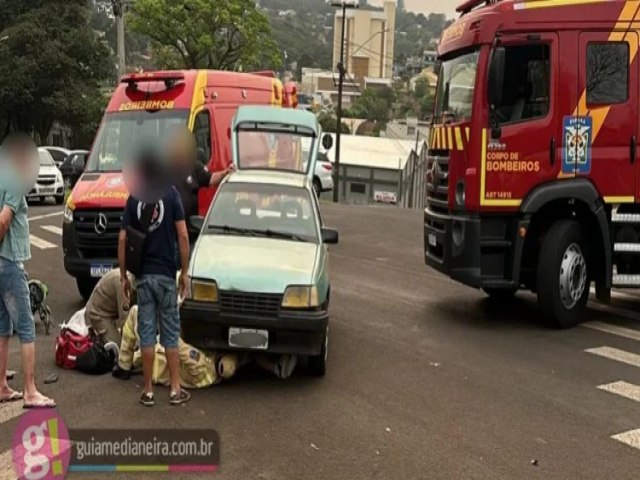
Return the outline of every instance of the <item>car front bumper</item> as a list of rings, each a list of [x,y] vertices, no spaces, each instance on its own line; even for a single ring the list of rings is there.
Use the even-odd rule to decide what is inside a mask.
[[[48,185],[41,185],[36,183],[32,190],[27,194],[27,198],[31,198],[53,196],[51,197],[60,196],[64,196],[64,190],[65,190],[63,182],[55,182],[54,184]]]
[[[181,309],[181,334],[184,341],[198,348],[206,350],[225,350],[258,351],[279,354],[317,355],[321,353],[329,317],[327,310],[317,311],[281,311],[277,317],[263,317],[253,314],[249,315],[226,312],[220,310],[219,305],[186,300]],[[253,350],[233,347],[229,345],[229,330],[233,327],[248,329],[265,330],[269,333],[269,343],[267,350]]]

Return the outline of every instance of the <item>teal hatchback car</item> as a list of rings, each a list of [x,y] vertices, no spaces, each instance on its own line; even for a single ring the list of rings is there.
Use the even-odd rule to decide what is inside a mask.
[[[191,293],[181,306],[182,335],[185,341],[199,348],[211,350],[235,350],[307,356],[309,371],[316,375],[325,375],[328,348],[330,291],[328,245],[338,243],[338,232],[323,226],[317,195],[313,188],[313,172],[322,133],[314,115],[308,112],[266,107],[240,107],[234,121],[232,145],[237,171],[226,179],[219,188],[206,218],[193,217],[191,223],[202,231],[193,251],[190,267]],[[326,148],[331,142],[326,137],[321,140]]]

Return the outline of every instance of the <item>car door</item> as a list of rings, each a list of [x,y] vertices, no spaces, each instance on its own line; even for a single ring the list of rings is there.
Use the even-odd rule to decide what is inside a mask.
[[[579,92],[581,96],[578,107],[578,116],[566,118],[564,122],[565,135],[571,135],[572,149],[565,147],[565,151],[573,152],[576,176],[589,176],[607,203],[632,203],[636,195],[636,177],[638,125],[638,62],[632,61],[638,48],[638,34],[634,31],[616,34],[604,32],[581,32],[579,39]]]

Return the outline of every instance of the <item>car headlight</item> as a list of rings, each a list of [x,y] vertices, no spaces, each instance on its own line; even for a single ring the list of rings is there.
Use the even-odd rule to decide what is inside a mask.
[[[318,291],[316,286],[288,286],[285,291],[282,302],[282,308],[311,308],[320,306],[319,305]]]
[[[58,171],[56,175],[56,179],[57,183],[63,183],[63,179],[62,174]]]
[[[73,210],[70,206],[69,203],[66,203],[64,209],[63,218],[64,216],[64,221],[69,222],[73,222]]]
[[[191,298],[196,301],[212,303],[218,302],[218,291],[217,284],[213,281],[192,280],[191,287]]]

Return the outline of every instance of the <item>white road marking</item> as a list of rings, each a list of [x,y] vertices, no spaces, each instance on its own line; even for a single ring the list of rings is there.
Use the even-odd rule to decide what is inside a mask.
[[[64,233],[63,232],[62,228],[54,225],[45,225],[40,227],[42,228],[42,229],[60,236]]]
[[[23,408],[23,400],[18,401],[5,403],[0,405],[0,424],[4,423],[8,421],[21,415],[25,411]]]
[[[624,397],[637,402],[640,402],[640,386],[623,381],[618,381],[609,384],[601,385],[597,387],[598,389]]]
[[[11,449],[10,449],[0,454],[0,480],[11,480],[15,479],[16,475],[13,468],[12,457],[12,453]]]
[[[584,322],[581,326],[591,329],[596,330],[618,336],[638,341],[640,341],[640,331],[602,322],[596,321],[591,321],[589,322]]]
[[[612,436],[611,438],[621,442],[633,448],[640,449],[640,429],[636,429],[618,434]]]
[[[36,247],[43,250],[57,248],[57,245],[52,243],[33,235],[30,235],[30,243]]]
[[[585,352],[589,353],[613,360],[633,366],[640,367],[640,355],[635,354],[618,349],[606,346],[601,347],[586,349]]]
[[[35,221],[47,218],[58,216],[62,216],[64,212],[62,211],[58,211],[60,212],[57,212],[46,214],[36,216],[28,218],[28,221]]]

